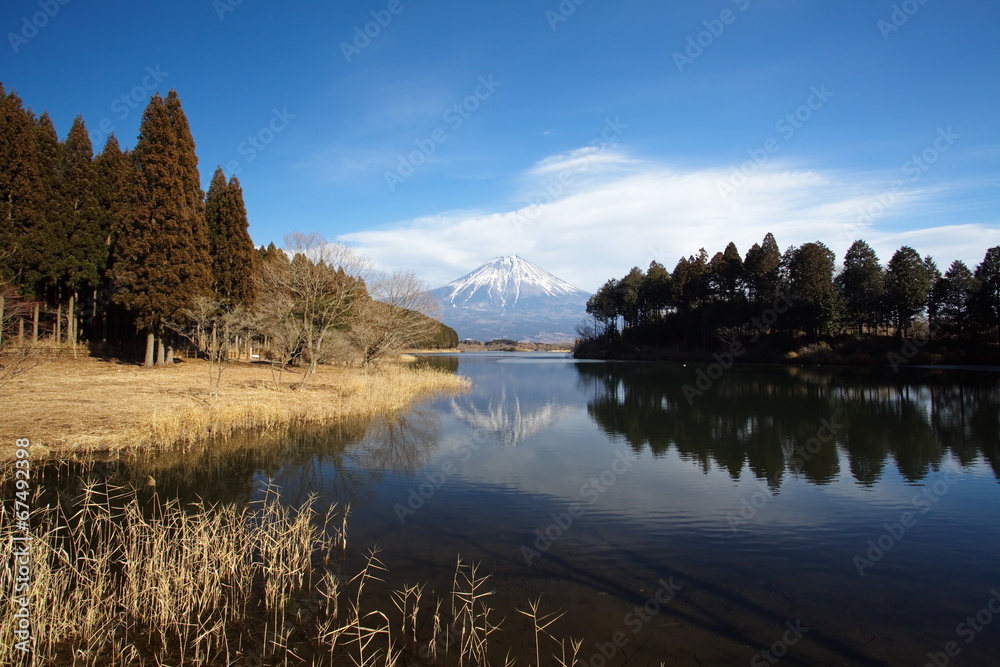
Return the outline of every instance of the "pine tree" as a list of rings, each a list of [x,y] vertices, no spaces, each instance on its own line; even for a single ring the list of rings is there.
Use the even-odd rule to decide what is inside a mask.
[[[899,336],[905,336],[915,316],[923,310],[927,302],[932,283],[932,277],[925,262],[913,248],[905,246],[897,250],[888,264],[886,274],[886,293],[889,307],[893,315],[895,325]]]
[[[774,301],[779,291],[781,255],[780,250],[773,235],[769,232],[765,237],[761,245],[754,244],[748,252],[744,264],[743,273],[750,302],[759,308]]]
[[[997,339],[1000,343],[1000,246],[995,246],[988,249],[982,263],[977,267],[974,275],[979,287],[972,300],[972,306],[978,323],[984,328],[997,327]]]
[[[197,164],[190,135],[179,137],[177,128],[186,129],[187,125],[175,96],[172,110],[155,94],[144,112],[138,141],[134,153],[141,210],[117,238],[118,252],[112,275],[119,289],[114,298],[135,313],[137,326],[147,329],[146,365],[152,365],[155,339],[160,339],[158,364],[164,362],[162,328],[164,321],[180,319],[185,308],[196,298],[208,294],[211,284],[211,263],[200,187],[193,186],[190,171]]]
[[[67,311],[70,315],[72,340],[76,341],[75,304],[79,303],[79,294],[93,294],[99,285],[107,265],[107,230],[104,225],[105,220],[97,198],[97,180],[91,141],[82,118],[77,115],[67,138],[63,155],[62,180],[62,192],[67,205],[67,223],[64,234],[67,244],[66,261],[62,277],[69,300]]]
[[[857,240],[850,247],[845,255],[843,269],[835,281],[844,302],[846,319],[860,334],[866,325],[871,332],[880,322],[884,290],[884,273],[878,257],[874,250],[863,240]]]
[[[255,277],[258,258],[248,231],[247,217],[240,184],[234,175],[228,183],[220,166],[214,174],[206,199],[205,212],[210,241],[210,253],[212,257],[213,288],[218,299],[226,306],[241,305],[249,307],[253,302],[255,294]]]
[[[937,280],[932,290],[932,299],[936,308],[936,318],[940,327],[945,333],[954,335],[960,339],[966,338],[972,324],[971,301],[978,288],[978,282],[966,265],[961,260],[955,260],[943,277]]]
[[[105,239],[107,262],[100,291],[91,307],[93,321],[100,319],[102,336],[105,340],[117,329],[124,315],[120,307],[116,308],[112,298],[116,287],[112,279],[115,264],[121,250],[117,241],[125,230],[135,229],[142,209],[138,202],[135,165],[130,154],[122,151],[116,136],[112,133],[108,138],[102,152],[95,160],[96,192],[102,217],[101,227],[108,233]],[[116,335],[114,339],[121,340],[121,336]]]
[[[800,326],[809,337],[814,337],[829,325],[836,313],[838,302],[833,282],[835,259],[834,253],[822,243],[818,241],[804,244],[791,253],[788,272],[790,295],[794,302],[793,311]]]
[[[14,92],[8,94],[0,83],[0,250],[0,279],[15,280],[22,289],[30,294],[32,285],[27,284],[24,269],[38,250],[29,245],[28,241],[42,236],[41,230],[45,220],[41,207],[41,186],[36,155],[35,126],[32,116],[23,108],[22,101]]]
[[[40,220],[23,236],[24,249],[22,254],[23,280],[28,291],[44,299],[59,299],[60,280],[69,264],[67,256],[69,251],[66,230],[69,215],[67,202],[62,191],[63,148],[47,111],[34,124],[36,165],[38,176]]]

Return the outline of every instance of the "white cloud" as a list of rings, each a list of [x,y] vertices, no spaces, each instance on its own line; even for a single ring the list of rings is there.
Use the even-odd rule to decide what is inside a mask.
[[[672,269],[678,259],[705,247],[711,256],[733,240],[742,253],[772,231],[782,248],[820,239],[841,257],[853,239],[866,238],[886,262],[898,245],[909,244],[947,266],[953,259],[979,261],[985,251],[983,235],[997,232],[979,225],[956,225],[905,232],[880,231],[880,226],[940,193],[912,189],[896,196],[881,218],[869,220],[861,216],[878,196],[878,189],[866,178],[784,168],[777,162],[762,168],[725,199],[718,186],[729,181],[730,168],[681,169],[637,159],[615,147],[600,149],[587,148],[548,158],[526,170],[519,183],[518,201],[504,211],[456,211],[404,221],[385,229],[351,233],[341,237],[384,267],[413,269],[433,287],[441,286],[496,256],[516,253],[579,287],[592,292],[610,277],[618,277],[635,265],[645,267],[653,258]]]

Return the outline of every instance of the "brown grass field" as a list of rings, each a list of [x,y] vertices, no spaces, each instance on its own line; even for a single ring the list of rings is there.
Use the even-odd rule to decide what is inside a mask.
[[[68,457],[90,453],[189,445],[209,437],[225,436],[248,429],[287,427],[299,424],[318,424],[394,413],[408,408],[415,400],[436,392],[461,392],[470,387],[468,379],[440,371],[413,368],[404,363],[389,363],[372,370],[322,365],[303,391],[292,390],[300,376],[294,371],[285,373],[277,386],[267,364],[233,363],[222,373],[218,394],[212,396],[208,362],[189,359],[168,367],[147,369],[131,364],[89,358],[48,360],[14,379],[0,389],[3,418],[0,422],[0,440],[12,443],[18,438],[30,438],[34,455]]]

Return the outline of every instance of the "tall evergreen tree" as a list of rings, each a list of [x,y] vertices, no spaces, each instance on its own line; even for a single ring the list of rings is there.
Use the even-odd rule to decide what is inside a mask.
[[[645,274],[640,290],[640,299],[645,317],[648,321],[655,321],[660,319],[673,304],[671,275],[664,266],[656,261],[652,261]]]
[[[191,151],[194,144],[190,136],[178,137],[178,128],[187,129],[177,101],[170,110],[159,95],[154,95],[144,113],[137,144],[133,153],[142,208],[134,223],[123,229],[117,240],[118,252],[112,275],[119,289],[114,298],[134,312],[138,327],[147,329],[146,365],[152,365],[155,340],[160,339],[158,363],[164,362],[162,328],[164,321],[180,319],[184,310],[196,297],[206,295],[211,287],[211,261],[208,251],[208,238],[201,196],[196,197],[189,172],[196,159]]]
[[[804,244],[792,252],[788,268],[788,274],[790,294],[794,302],[793,311],[800,326],[808,336],[814,337],[829,325],[836,313],[838,300],[833,281],[835,256],[833,252],[819,241]]]
[[[65,233],[68,216],[67,202],[62,191],[63,146],[59,141],[57,133],[49,115],[46,111],[35,123],[35,152],[38,176],[40,220],[23,238],[24,247],[23,258],[24,281],[27,288],[41,299],[57,300],[61,278],[68,263],[67,255],[69,251],[67,237]]]
[[[754,244],[748,252],[745,259],[743,272],[749,300],[758,308],[766,304],[770,304],[776,297],[779,290],[780,276],[781,252],[773,235],[769,232],[765,237],[762,244]]]
[[[218,167],[214,175],[206,198],[205,213],[210,242],[210,253],[212,257],[213,288],[219,300],[226,305],[252,305],[255,293],[255,275],[258,258],[248,231],[248,222],[241,188],[238,180],[234,175],[227,184],[222,168]]]
[[[988,249],[982,263],[976,268],[975,275],[979,288],[972,300],[972,306],[978,323],[985,328],[996,327],[997,339],[1000,343],[1000,246],[995,246]]]
[[[971,301],[978,287],[978,282],[972,273],[962,261],[955,260],[943,277],[937,280],[932,290],[932,299],[936,307],[936,318],[941,330],[960,339],[966,338],[972,325]]]
[[[863,240],[857,240],[850,247],[845,255],[843,269],[835,281],[844,303],[846,320],[860,334],[865,326],[871,331],[880,323],[884,289],[884,273],[878,257],[874,250]]]
[[[616,301],[619,306],[624,322],[624,328],[633,327],[639,323],[642,312],[640,293],[644,277],[642,270],[634,266],[616,285]]]
[[[913,320],[925,307],[932,284],[932,277],[925,262],[913,248],[903,245],[891,258],[886,271],[886,290],[888,305],[891,310],[898,335],[905,336]]]
[[[709,258],[705,249],[701,248],[698,255],[693,255],[686,258],[681,258],[672,273],[672,280],[674,287],[674,299],[678,309],[683,312],[692,312],[702,305],[709,295]]]
[[[112,133],[108,138],[102,151],[95,160],[96,192],[102,217],[101,227],[107,232],[105,240],[107,263],[99,294],[91,305],[91,316],[93,321],[100,319],[102,340],[113,334],[118,341],[124,336],[117,333],[125,314],[120,306],[116,307],[112,299],[115,287],[112,277],[114,273],[114,264],[118,259],[120,248],[117,242],[125,230],[135,229],[140,220],[141,207],[138,201],[135,165],[130,154],[122,151],[116,136]]]
[[[73,304],[79,302],[79,294],[92,295],[99,285],[107,265],[107,242],[108,232],[97,196],[97,180],[91,141],[81,116],[77,116],[67,137],[64,154],[62,191],[67,203],[67,223],[65,234],[68,248],[63,276],[68,297],[72,299],[69,310],[75,316]]]
[[[29,244],[35,239],[42,239],[45,218],[41,208],[41,185],[36,154],[35,125],[32,116],[23,107],[22,100],[13,92],[7,93],[0,83],[0,249],[0,279],[15,280],[26,292],[31,292],[31,285],[26,283],[24,269],[32,259],[37,264],[37,249]]]

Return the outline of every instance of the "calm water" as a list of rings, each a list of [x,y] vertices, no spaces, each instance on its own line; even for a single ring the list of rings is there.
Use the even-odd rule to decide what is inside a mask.
[[[215,500],[244,502],[259,497],[264,480],[273,479],[291,504],[317,493],[323,502],[351,502],[350,551],[357,556],[377,544],[392,584],[426,582],[437,594],[449,590],[456,555],[479,561],[495,578],[494,606],[517,625],[515,609],[542,594],[543,610],[568,612],[552,629],[559,636],[586,637],[582,654],[588,665],[703,664],[812,664],[926,664],[980,665],[1000,664],[1000,612],[1000,561],[1000,384],[994,372],[739,367],[710,382],[703,364],[579,363],[553,354],[487,354],[429,357],[424,362],[454,370],[473,379],[472,393],[424,403],[403,419],[305,435],[254,454],[221,452],[149,464],[160,489]],[[513,632],[508,640],[516,652],[526,646]]]

